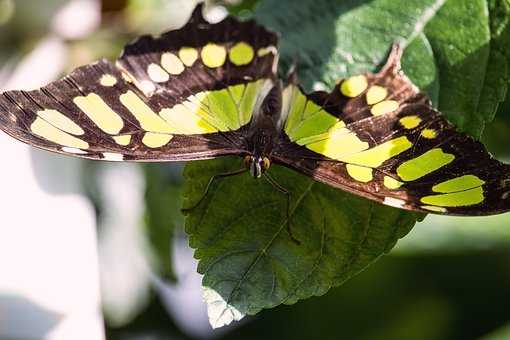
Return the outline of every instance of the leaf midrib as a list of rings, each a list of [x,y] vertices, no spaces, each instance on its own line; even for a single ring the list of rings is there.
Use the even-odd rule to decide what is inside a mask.
[[[250,274],[251,271],[262,257],[266,254],[267,250],[273,245],[275,240],[285,227],[287,223],[287,218],[285,218],[280,226],[273,236],[269,241],[264,247],[260,249],[258,254],[250,264],[241,277],[236,285],[232,290],[226,302],[228,306],[245,281],[246,277]],[[289,215],[289,218],[292,217],[304,198],[309,194],[312,188],[316,183],[310,180],[310,183],[297,200],[294,206]],[[223,311],[218,318],[218,321],[222,317],[225,311]]]

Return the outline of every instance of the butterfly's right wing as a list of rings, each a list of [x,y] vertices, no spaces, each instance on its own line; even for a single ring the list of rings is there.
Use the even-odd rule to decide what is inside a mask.
[[[182,28],[156,37],[144,36],[126,47],[120,59],[114,64],[106,60],[78,68],[64,78],[35,91],[10,91],[0,95],[0,128],[12,136],[28,144],[54,152],[94,159],[148,161],[204,159],[222,155],[240,154],[243,150],[242,137],[258,100],[273,81],[276,61],[277,36],[251,21],[241,22],[230,16],[218,24],[210,24],[202,17],[202,7],[198,6],[188,23]]]
[[[439,113],[400,70],[401,48],[395,46],[385,67],[377,74],[358,75],[341,81],[330,93],[318,92],[307,95],[294,85],[286,89],[287,106],[290,110],[284,129],[285,137],[273,155],[273,159],[306,174],[319,181],[384,204],[408,210],[456,215],[488,215],[510,211],[510,166],[502,163],[493,158],[481,143],[460,132]]]

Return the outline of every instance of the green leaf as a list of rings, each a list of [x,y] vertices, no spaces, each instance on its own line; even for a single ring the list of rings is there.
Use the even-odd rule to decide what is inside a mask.
[[[186,231],[190,236],[190,246],[196,248],[195,257],[200,260],[198,271],[204,275],[203,284],[212,325],[218,327],[238,319],[245,314],[255,314],[263,308],[270,308],[283,303],[290,304],[307,297],[324,294],[333,286],[337,286],[364,268],[393,247],[398,239],[406,234],[415,223],[417,215],[370,202],[311,180],[285,168],[273,166],[270,173],[284,187],[291,191],[291,225],[293,234],[302,244],[296,244],[287,233],[286,220],[286,200],[266,181],[253,179],[246,173],[214,182],[205,198],[186,219]],[[189,163],[185,170],[184,206],[189,207],[200,200],[211,177],[215,175],[239,169],[242,165],[241,161],[231,158]]]
[[[491,34],[489,24],[489,15],[486,0],[448,0],[426,28],[426,34],[433,48],[439,70],[440,85],[439,108],[452,122],[462,130],[471,134],[476,137],[480,137],[485,121],[483,115],[479,113],[478,107],[483,89],[489,60]]]
[[[490,47],[491,46],[483,90],[482,91],[478,107],[478,111],[483,117],[486,123],[492,121],[500,105],[506,98],[510,76],[510,40],[510,0],[490,0],[489,4],[491,39]]]
[[[402,59],[402,67],[409,78],[413,80],[414,84],[427,93],[431,99],[434,105],[437,105],[439,100],[439,92],[440,88],[438,76],[438,71],[435,62],[433,52],[428,40],[424,34],[420,33],[408,46]]]
[[[273,166],[269,172],[280,184],[292,192],[292,230],[301,245],[294,244],[286,231],[286,198],[264,181],[252,179],[246,174],[214,182],[207,196],[187,217],[185,223],[203,278],[204,296],[208,305],[211,324],[218,327],[265,308],[294,303],[300,299],[323,294],[330,288],[341,284],[391,249],[400,237],[404,237],[421,216],[379,205],[312,181],[292,171]],[[489,27],[486,2],[477,0],[471,3],[455,0],[347,0],[343,1],[307,0],[296,3],[289,0],[267,0],[259,3],[254,15],[258,21],[281,33],[281,64],[284,70],[297,59],[299,76],[308,90],[318,87],[330,88],[342,77],[376,70],[383,64],[392,43],[397,41],[407,47],[402,63],[404,70],[414,83],[429,94],[433,101],[459,124],[460,128],[478,135],[484,122],[491,119],[489,112],[503,96],[483,97],[502,78],[492,79],[487,69],[491,55],[495,30]],[[188,163],[185,172],[184,207],[190,207],[201,199],[211,176],[242,168],[241,161],[230,159]],[[505,27],[504,14],[495,27]],[[466,24],[461,31],[457,28],[459,23]],[[500,12],[502,0],[497,0]]]
[[[369,71],[375,71],[384,62],[391,45],[396,41],[406,45],[420,35],[424,27],[441,6],[444,0],[410,0],[406,1],[384,0],[367,1],[357,0],[336,1],[316,0],[299,1],[299,6],[293,5],[291,1],[270,0],[261,2],[256,12],[256,20],[282,33],[281,54],[283,66],[287,66],[297,58],[299,65],[298,69],[300,78],[309,90],[319,80],[331,88],[340,78]],[[428,43],[423,41],[422,54],[414,56],[417,63],[414,68],[423,63],[429,66],[433,60],[428,50]],[[423,84],[423,79],[412,79],[414,80]]]

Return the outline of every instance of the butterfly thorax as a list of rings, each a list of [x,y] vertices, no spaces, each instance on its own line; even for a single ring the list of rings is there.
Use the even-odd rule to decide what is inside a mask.
[[[249,153],[245,158],[245,164],[254,178],[259,178],[269,169],[271,162],[270,163],[271,154],[281,132],[278,122],[282,109],[282,87],[280,82],[277,82],[267,93],[261,100],[260,106],[256,108],[246,141],[248,147]]]

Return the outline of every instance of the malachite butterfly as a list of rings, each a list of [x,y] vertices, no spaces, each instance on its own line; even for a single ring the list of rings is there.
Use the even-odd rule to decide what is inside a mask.
[[[277,79],[278,35],[251,21],[241,22],[231,16],[216,25],[205,21],[200,5],[183,28],[156,37],[144,36],[126,47],[121,57],[115,63],[105,60],[78,68],[64,78],[35,91],[10,91],[0,95],[0,128],[13,137],[31,145],[54,152],[96,160],[119,161],[150,161],[155,162],[197,160],[229,155],[242,156],[253,176],[261,177],[272,163],[287,166],[318,181],[387,205],[414,211],[460,215],[487,215],[510,211],[510,167],[492,158],[483,145],[467,135],[458,132],[400,70],[401,48],[394,46],[386,64],[379,73],[360,75],[341,80],[331,92],[304,93],[294,72],[284,81]]]

